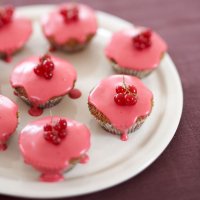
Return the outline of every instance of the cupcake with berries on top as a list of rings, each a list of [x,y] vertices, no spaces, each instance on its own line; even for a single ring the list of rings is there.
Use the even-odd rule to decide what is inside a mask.
[[[7,146],[7,141],[15,131],[16,127],[17,129],[18,121],[18,106],[12,101],[11,100],[4,96],[0,95],[0,151],[2,151],[6,150]]]
[[[67,52],[75,52],[80,50],[87,46],[96,33],[97,29],[97,21],[94,10],[86,5],[75,3],[67,3],[61,5],[53,11],[42,18],[42,27],[44,34],[50,43],[52,49],[59,49],[63,50]]]
[[[37,170],[41,172],[40,181],[49,182],[55,182],[64,180],[63,172],[67,171],[77,163],[86,163],[89,158],[87,154],[90,147],[90,131],[85,125],[78,122],[70,119],[57,117],[58,116],[52,117],[50,116],[30,123],[22,130],[19,136],[19,146],[23,157],[26,164],[33,166]]]
[[[114,33],[110,41],[105,50],[106,57],[111,61],[112,68],[119,73],[136,76],[142,78],[148,75],[155,69],[159,66],[164,54],[167,50],[167,46],[164,40],[155,32],[147,28],[141,27],[136,27],[131,28]]]
[[[29,38],[32,32],[32,24],[30,20],[23,17],[19,17],[15,16],[14,11],[15,11],[13,7],[11,6],[7,6],[3,7],[0,7],[0,57],[9,62],[11,59],[12,54],[13,54],[22,48],[25,44]]]
[[[113,75],[103,80],[93,89],[89,95],[88,99],[88,103],[89,109],[91,113],[96,119],[104,129],[111,133],[116,134],[121,136],[121,140],[128,140],[128,134],[138,129],[143,123],[150,114],[152,109],[153,103],[153,94],[137,77],[125,75]]]
[[[57,57],[51,56],[49,55],[45,55],[41,57],[31,57],[25,60],[16,66],[13,71],[11,75],[10,80],[12,86],[15,90],[15,94],[31,106],[30,107],[29,114],[36,116],[41,115],[44,108],[52,107],[60,102],[63,97],[67,94],[74,94],[74,88],[77,77],[76,71],[72,64],[68,62]],[[78,98],[81,94],[77,89],[76,96],[73,98]]]

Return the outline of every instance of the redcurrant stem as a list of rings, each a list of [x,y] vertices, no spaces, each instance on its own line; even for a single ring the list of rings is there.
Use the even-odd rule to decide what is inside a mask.
[[[125,89],[130,93],[131,93],[127,86],[125,82],[125,76],[123,74],[123,84]]]
[[[127,88],[125,81],[125,78],[123,74],[123,84],[125,88],[126,90]]]

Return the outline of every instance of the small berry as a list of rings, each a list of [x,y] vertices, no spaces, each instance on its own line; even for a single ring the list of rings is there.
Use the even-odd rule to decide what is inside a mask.
[[[147,31],[143,32],[143,36],[149,38],[150,38],[152,34],[151,30],[145,30]]]
[[[135,86],[131,85],[129,85],[128,88],[128,90],[132,93],[136,95],[137,94],[137,90]]]
[[[43,63],[44,70],[47,72],[50,72],[54,70],[54,63],[50,60],[46,59],[48,60],[44,60]]]
[[[0,28],[1,28],[5,25],[10,23],[12,20],[13,15],[14,11],[14,8],[11,6],[6,6],[8,7],[1,8],[0,11]]]
[[[151,46],[151,38],[152,34],[151,30],[147,30],[134,37],[133,38],[133,43],[134,47],[138,50],[143,50]]]
[[[53,135],[51,131],[48,131],[44,132],[44,138],[48,141],[52,141],[52,139]]]
[[[67,121],[64,119],[60,119],[59,122],[59,124],[62,130],[65,130],[67,126]]]
[[[62,129],[61,126],[57,123],[57,124],[53,126],[55,127],[53,127],[55,131],[59,132],[63,130]]]
[[[79,11],[78,7],[74,5],[75,6],[71,6],[67,8],[63,8],[60,10],[60,14],[63,16],[65,23],[69,23],[73,21],[77,21],[79,16]]]
[[[40,64],[38,64],[37,67],[34,68],[34,72],[39,76],[43,76],[44,70],[43,71],[43,66]]]
[[[52,131],[53,128],[52,125],[48,124],[44,126],[44,131]]]
[[[137,101],[137,99],[133,94],[129,93],[130,94],[127,94],[124,96],[125,100],[125,104],[128,105],[135,105]]]
[[[125,93],[126,89],[122,86],[117,86],[116,89],[116,93],[119,93],[117,94],[121,93]]]
[[[123,76],[123,86],[120,85],[116,87],[116,93],[114,97],[114,99],[115,103],[121,106],[128,106],[135,105],[137,102],[137,90],[135,86],[133,85],[126,85],[124,78]]]
[[[115,102],[119,105],[125,105],[125,101],[124,94],[123,93],[119,93],[115,95],[114,98]]]
[[[58,136],[62,139],[66,137],[67,133],[66,131],[60,131],[59,133],[58,131]]]
[[[44,135],[43,135],[45,139],[46,140],[51,143],[55,145],[56,145],[60,144],[62,140],[66,137],[67,133],[66,129],[67,127],[67,121],[64,119],[60,119],[54,126],[50,124],[46,124],[43,128],[44,132]]]
[[[51,57],[48,54],[44,55],[45,56],[39,58],[40,63],[34,68],[34,71],[36,75],[43,77],[48,80],[49,78],[50,80],[53,76],[53,72],[54,68],[55,67],[53,61],[52,63]]]
[[[52,143],[56,145],[59,145],[61,142],[61,138],[57,136],[54,136],[52,139]]]
[[[43,76],[45,77],[43,78],[50,79],[53,77],[53,74],[50,72],[44,72]]]

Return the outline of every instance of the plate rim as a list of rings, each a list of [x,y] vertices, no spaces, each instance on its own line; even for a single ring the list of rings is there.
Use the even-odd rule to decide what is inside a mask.
[[[172,133],[171,133],[169,138],[162,147],[162,150],[156,153],[156,156],[150,160],[137,171],[137,173],[118,179],[118,181],[114,183],[112,181],[103,186],[102,185],[99,189],[98,187],[84,191],[79,191],[78,193],[69,195],[64,193],[60,194],[56,193],[53,196],[51,192],[49,195],[45,193],[41,194],[42,193],[24,193],[17,190],[13,187],[12,193],[11,194],[9,189],[2,188],[2,181],[9,182],[11,182],[7,184],[12,184],[13,182],[20,183],[22,183],[21,182],[14,180],[9,180],[0,177],[0,194],[19,197],[34,198],[55,198],[79,196],[80,195],[87,194],[103,190],[117,185],[137,175],[147,168],[150,165],[161,155],[168,145],[172,139],[175,134],[179,124],[182,115],[183,105],[183,91],[181,81],[177,69],[170,56],[167,53],[166,57],[173,67],[172,68],[173,74],[176,79],[175,78],[176,86],[179,88],[177,93],[179,98],[177,99],[179,103],[177,109],[178,114],[176,120],[171,128]],[[52,9],[52,8],[57,5],[51,4],[43,4],[39,5],[35,5],[23,6],[17,7],[17,12],[21,12],[20,14],[24,14],[29,13],[30,10],[35,10]],[[98,18],[109,18],[108,21],[116,20],[121,22],[122,24],[123,22],[125,26],[131,26],[133,25],[129,22],[116,16],[101,11],[97,11],[97,14]],[[112,32],[116,31],[119,27],[115,27],[110,31]],[[34,13],[37,13],[37,14],[34,15],[38,15],[38,11]],[[28,15],[31,16],[31,14]]]

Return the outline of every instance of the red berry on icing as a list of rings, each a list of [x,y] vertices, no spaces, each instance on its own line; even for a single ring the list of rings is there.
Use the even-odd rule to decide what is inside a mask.
[[[78,6],[74,6],[74,7],[68,10],[68,18],[71,18],[73,20],[77,20],[78,19],[78,15],[79,11],[77,7]]]
[[[134,94],[137,94],[137,90],[135,86],[131,85],[129,85],[128,88],[129,91]]]
[[[52,139],[52,143],[56,145],[59,145],[61,142],[62,141],[60,137],[56,136],[55,135]]]
[[[143,32],[143,36],[149,38],[150,38],[152,34],[151,30],[145,30],[147,31]]]
[[[67,126],[67,121],[64,119],[60,119],[58,123],[59,123],[59,127],[60,126],[62,130],[65,130]]]
[[[45,77],[43,78],[50,79],[53,77],[53,73],[51,72],[44,72],[43,76]]]
[[[133,94],[129,93],[124,96],[125,100],[125,104],[128,105],[135,105],[137,101],[137,99]]]
[[[119,105],[125,105],[125,101],[124,94],[122,93],[118,93],[120,94],[116,94],[114,97],[114,101]]]
[[[44,132],[44,137],[46,140],[51,142],[53,137],[53,135],[51,131],[48,131]]]
[[[120,85],[116,87],[116,93],[119,93],[117,94],[121,93],[125,93],[126,91],[126,90],[122,85],[121,87]]]
[[[137,102],[137,90],[135,86],[133,85],[127,85],[125,82],[124,76],[123,78],[123,86],[119,85],[117,86],[115,90],[116,90],[116,95],[115,93],[114,99],[115,103],[121,106],[128,106],[135,105]]]
[[[66,24],[67,23],[74,21],[77,21],[79,16],[79,10],[77,6],[75,5],[71,6],[68,6],[70,7],[60,9],[60,13],[63,17]]]
[[[57,123],[58,124],[54,125],[53,129],[54,127],[54,131],[55,129],[57,132],[62,131],[62,130],[61,126]]]
[[[11,6],[6,6],[8,7],[1,8],[0,11],[0,28],[9,23],[12,21],[13,14],[14,12],[14,8]]]
[[[67,121],[64,119],[60,119],[57,123],[53,125],[49,124],[46,124],[43,128],[44,132],[44,136],[45,140],[46,140],[51,143],[56,145],[60,144],[65,137],[66,137],[67,133],[66,129],[67,127]]]
[[[45,125],[43,129],[45,130],[43,131],[52,131],[53,128],[52,125],[48,124],[46,125]]]
[[[151,38],[152,34],[151,30],[147,30],[143,32],[138,35],[137,34],[134,38],[133,36],[133,43],[134,47],[138,50],[142,50],[147,48],[151,46]]]
[[[58,136],[62,139],[66,137],[67,133],[66,131],[60,131],[59,133],[58,131]]]
[[[61,9],[60,10],[60,14],[64,17],[66,17],[67,13],[67,10],[63,8]]]
[[[44,70],[43,71],[43,66],[40,64],[39,63],[35,69],[34,67],[34,72],[39,76],[43,76]]]
[[[43,63],[44,71],[49,72],[53,71],[54,69],[54,63],[50,60],[44,60]]]
[[[51,79],[53,76],[53,71],[55,66],[54,65],[53,61],[52,61],[50,56],[47,54],[45,55],[44,56],[39,58],[40,63],[34,68],[34,71],[36,75],[43,77],[46,79]]]

